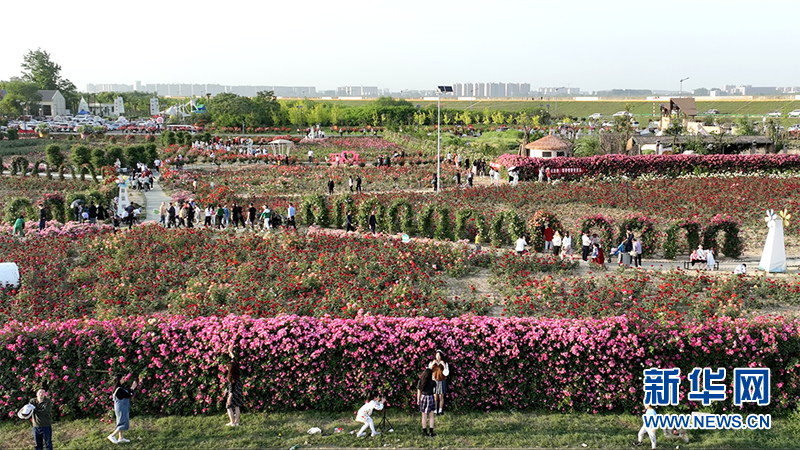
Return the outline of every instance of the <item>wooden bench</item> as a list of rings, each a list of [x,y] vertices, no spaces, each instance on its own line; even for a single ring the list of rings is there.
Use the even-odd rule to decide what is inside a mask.
[[[691,266],[691,261],[683,261],[683,266],[685,270],[690,270],[694,267]],[[706,266],[706,262],[704,261],[699,261],[695,262],[696,266],[694,266],[698,269]],[[719,270],[719,261],[717,260],[714,265],[714,270],[717,271]]]

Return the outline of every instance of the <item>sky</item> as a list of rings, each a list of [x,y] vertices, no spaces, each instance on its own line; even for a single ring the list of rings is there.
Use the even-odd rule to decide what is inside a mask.
[[[800,0],[719,1],[713,0],[616,1],[596,0],[480,0],[223,0],[133,0],[28,0],[2,2],[2,32],[0,36],[0,81],[20,74],[23,54],[41,47],[62,67],[62,75],[84,91],[87,83],[200,83],[232,85],[316,86],[318,91],[360,85],[399,90],[432,90],[438,85],[465,82],[528,82],[532,88],[568,86],[590,91],[620,88],[679,90],[679,79],[689,77],[683,84],[683,90],[717,87],[727,84],[762,86],[800,86]]]

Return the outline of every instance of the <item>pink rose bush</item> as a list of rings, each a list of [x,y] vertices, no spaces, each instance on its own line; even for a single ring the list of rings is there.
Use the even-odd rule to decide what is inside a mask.
[[[772,396],[769,408],[758,407],[758,413],[796,407],[800,394],[797,349],[800,344],[800,321],[761,317],[749,320],[725,318],[694,323],[636,321],[625,317],[582,319],[495,318],[468,316],[449,318],[397,318],[363,315],[350,319],[318,318],[283,315],[263,320],[241,316],[187,318],[182,316],[132,317],[123,319],[25,323],[12,321],[0,327],[0,404],[6,412],[16,410],[43,383],[49,387],[60,416],[70,418],[103,416],[110,407],[110,375],[121,372],[142,380],[133,414],[174,414],[193,415],[223,411],[223,379],[221,369],[227,360],[227,350],[231,344],[242,367],[246,407],[254,412],[304,409],[355,410],[369,389],[384,390],[391,404],[410,409],[417,377],[438,348],[444,349],[450,364],[451,404],[460,409],[484,410],[518,408],[543,408],[559,412],[635,410],[643,398],[642,369],[680,367],[682,378],[679,410],[696,409],[698,405],[685,400],[689,383],[684,377],[694,367],[743,367],[771,367]],[[712,404],[716,410],[732,409],[729,378],[729,400]]]

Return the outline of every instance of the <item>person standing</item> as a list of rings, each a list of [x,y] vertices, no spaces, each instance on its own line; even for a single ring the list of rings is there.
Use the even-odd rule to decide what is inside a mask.
[[[545,222],[543,231],[544,243],[544,248],[545,252],[552,250],[553,245],[554,231],[552,227],[550,227],[549,223]]]
[[[562,259],[566,257],[571,257],[573,253],[572,243],[572,239],[569,231],[565,231],[565,234],[562,240],[562,248],[561,253]]]
[[[36,394],[36,399],[30,399],[29,403],[35,407],[31,419],[36,450],[42,450],[45,448],[48,450],[53,450],[52,441],[52,421],[51,417],[52,407],[52,401],[48,396],[48,392],[44,389],[39,389]]]
[[[159,208],[160,224],[166,226],[167,207],[165,202],[162,202]]]
[[[377,219],[376,218],[375,212],[373,209],[370,214],[368,221],[370,229],[373,235],[376,234]]]
[[[714,255],[714,250],[713,248],[709,248],[706,252],[706,258],[707,270],[709,271],[713,271],[716,263]],[[639,258],[639,262],[641,265],[641,262]]]
[[[354,181],[352,177],[353,176],[350,176],[348,181],[349,189],[351,193],[354,191]]]
[[[39,208],[39,222],[38,226],[40,232],[43,231],[46,225],[47,215],[47,211],[44,205],[40,203]]]
[[[650,428],[646,426],[643,418],[643,425],[640,429],[638,433],[637,439],[634,443],[635,446],[642,446],[642,440],[646,434],[649,436],[651,443],[652,449],[656,449],[656,432],[655,428]],[[644,406],[646,411],[645,414],[647,416],[655,416],[656,412],[654,408],[650,405],[645,404]]]
[[[264,205],[264,207],[260,217],[262,219],[263,223],[263,228],[269,231],[271,230],[271,209],[266,205]]]
[[[227,397],[226,404],[226,409],[228,414],[229,422],[225,426],[239,426],[240,411],[243,406],[243,386],[238,362],[234,356],[233,350],[228,351],[232,360],[225,369],[225,376],[227,383],[225,393]]]
[[[247,211],[248,215],[248,223],[254,230],[255,226],[257,212],[257,209],[255,208],[253,203],[250,203]]]
[[[116,426],[113,432],[106,438],[114,444],[131,442],[124,438],[123,432],[129,430],[130,412],[130,400],[135,394],[135,390],[137,386],[137,381],[133,382],[130,389],[125,388],[122,383],[122,375],[116,375],[114,382],[114,389],[113,393],[114,405],[114,410],[116,418]]]
[[[215,215],[216,219],[216,228],[219,229],[223,229],[224,227],[224,209],[222,204],[218,204],[217,207]]]
[[[361,191],[362,193],[362,180],[360,176],[361,175],[357,175],[356,180],[356,191],[360,193]]]
[[[581,240],[582,244],[582,258],[584,261],[588,261],[588,258],[591,252],[591,246],[592,244],[591,239],[588,234],[588,232],[582,232]]]
[[[554,235],[552,240],[553,252],[554,256],[559,256],[561,252],[562,244],[563,239],[561,235],[557,230]]]
[[[289,203],[289,206],[287,212],[288,221],[287,219],[287,228],[289,227],[288,226],[292,226],[295,230],[297,229],[296,225],[296,221],[295,218],[296,212],[295,208],[292,203]]]
[[[440,415],[443,413],[444,401],[444,396],[447,390],[447,378],[449,375],[449,368],[448,364],[444,359],[443,354],[441,350],[437,350],[433,361],[429,364],[428,368],[432,370],[432,377],[436,385],[434,392],[434,397],[436,404],[436,409],[435,413]]]
[[[214,216],[215,212],[213,205],[209,205],[205,210],[204,221],[204,227],[212,227],[212,217]]]
[[[167,228],[176,227],[177,229],[176,222],[176,211],[175,206],[173,202],[169,203],[168,213],[168,217]]]
[[[92,201],[88,209],[88,219],[90,224],[96,224],[97,220],[97,208],[93,201]]]
[[[353,222],[352,212],[348,210],[346,212],[346,232],[350,232],[351,231],[356,232]]]
[[[467,173],[467,183],[469,187],[473,187],[473,179],[474,175],[473,171],[471,171]]]
[[[327,184],[329,196],[333,194],[335,185],[333,180],[332,179],[330,177]]]
[[[104,222],[108,217],[107,213],[104,206],[100,203],[97,207],[97,219],[100,223],[104,223]]]
[[[417,400],[421,414],[421,422],[424,435],[432,437],[437,436],[434,432],[434,414],[436,405],[434,397],[434,392],[436,385],[432,378],[432,369],[425,369],[420,376],[417,388]],[[430,427],[430,431],[428,431],[428,424]]]
[[[238,228],[238,226],[240,215],[240,209],[237,203],[234,202],[232,208],[231,208],[233,224],[234,224],[234,228]]]
[[[635,238],[632,238],[633,245],[634,265],[636,267],[640,267],[642,264],[642,249],[641,242]],[[706,254],[707,258],[708,258],[709,253]],[[711,260],[713,261],[713,256]],[[711,266],[713,267],[713,262]]]

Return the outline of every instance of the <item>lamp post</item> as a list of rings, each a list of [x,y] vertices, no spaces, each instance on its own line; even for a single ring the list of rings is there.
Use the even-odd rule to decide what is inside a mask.
[[[682,96],[682,84],[684,81],[689,79],[689,77],[685,77],[685,78],[680,79],[680,87],[679,96]]]
[[[298,105],[296,106],[299,112],[300,116],[300,120],[299,124],[302,128],[303,126],[303,105]]]
[[[440,156],[441,152],[440,131],[441,108],[440,105],[441,95],[442,93],[453,92],[452,86],[438,86],[437,93],[437,161],[436,186],[436,192],[439,193],[440,191]]]

